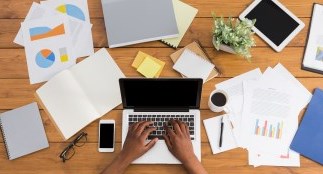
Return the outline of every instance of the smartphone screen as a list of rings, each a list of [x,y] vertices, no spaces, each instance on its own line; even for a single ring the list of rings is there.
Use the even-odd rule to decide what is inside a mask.
[[[114,124],[112,123],[101,123],[100,126],[100,139],[99,148],[115,148],[113,147],[114,145]]]

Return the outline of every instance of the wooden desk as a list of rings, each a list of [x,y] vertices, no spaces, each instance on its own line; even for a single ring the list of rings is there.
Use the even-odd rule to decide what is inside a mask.
[[[199,9],[199,13],[181,43],[180,47],[187,45],[195,39],[199,39],[213,60],[223,71],[223,75],[208,82],[203,87],[201,107],[201,114],[202,120],[216,115],[209,111],[207,105],[207,99],[215,84],[255,68],[260,67],[263,72],[267,66],[273,66],[280,62],[303,84],[311,91],[316,87],[323,87],[323,76],[305,71],[300,69],[311,13],[313,1],[323,3],[323,0],[280,0],[307,25],[302,31],[281,53],[277,53],[256,36],[257,46],[252,49],[253,58],[251,64],[242,58],[229,54],[214,51],[211,41],[211,33],[212,27],[211,10],[220,15],[237,17],[253,0],[183,0]],[[87,173],[98,173],[120,152],[121,142],[121,106],[104,115],[103,119],[116,119],[116,153],[101,153],[97,152],[98,132],[98,121],[92,123],[84,129],[88,134],[88,143],[82,147],[76,149],[76,155],[69,161],[63,164],[58,156],[68,142],[62,142],[61,138],[46,114],[41,108],[42,118],[50,144],[49,148],[13,161],[8,161],[2,139],[0,136],[0,173],[56,173]],[[34,92],[41,85],[29,85],[28,75],[24,49],[12,42],[31,5],[32,0],[1,0],[0,5],[0,104],[0,113],[35,101]],[[247,150],[237,149],[217,155],[212,155],[203,124],[201,124],[202,142],[202,163],[209,173],[242,173],[246,174],[255,173],[277,173],[281,174],[322,173],[323,167],[305,158],[301,157],[301,168],[273,167],[262,167],[254,168],[248,165],[247,156]],[[166,66],[162,73],[162,77],[180,77],[172,68],[172,63],[169,57],[175,50],[157,41],[153,42],[133,45],[128,47],[112,49],[108,50],[127,77],[141,76],[130,66],[139,49],[166,62]],[[100,0],[88,0],[91,19],[93,30],[94,44],[96,48],[107,47],[106,37]],[[185,173],[181,165],[131,165],[125,173],[165,173],[169,174],[174,173],[178,174]]]

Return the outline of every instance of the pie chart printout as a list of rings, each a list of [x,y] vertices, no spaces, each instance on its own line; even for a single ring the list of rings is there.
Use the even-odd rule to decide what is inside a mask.
[[[58,11],[64,14],[66,14],[72,17],[76,18],[80,20],[85,21],[85,16],[82,10],[78,7],[74,5],[70,4],[63,4],[59,6],[55,9]]]
[[[44,49],[40,51],[36,54],[36,63],[39,67],[43,68],[47,68],[51,67],[54,63],[55,61],[55,55],[51,50],[47,49]]]

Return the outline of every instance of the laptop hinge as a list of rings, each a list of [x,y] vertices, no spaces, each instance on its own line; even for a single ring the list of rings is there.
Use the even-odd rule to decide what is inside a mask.
[[[189,109],[187,108],[135,108],[134,111],[137,112],[189,112]]]

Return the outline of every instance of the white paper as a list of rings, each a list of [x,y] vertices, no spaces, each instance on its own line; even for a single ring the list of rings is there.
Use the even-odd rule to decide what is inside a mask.
[[[75,40],[73,46],[74,44],[74,53],[76,57],[83,57],[91,55],[94,53],[94,49],[92,33],[92,27],[93,25],[89,23],[82,23],[78,31],[73,38]]]
[[[188,49],[185,49],[184,51],[176,62],[173,67],[175,70],[189,78],[202,78],[204,83],[205,81],[206,83],[207,78],[211,72],[214,67],[214,65],[201,57],[197,55],[193,52]]]
[[[289,150],[289,152],[285,155],[280,155],[262,154],[258,154],[251,151],[248,152],[249,160],[249,165],[253,165],[254,167],[265,166],[277,166],[296,167],[300,167],[300,155],[297,153],[291,150]]]
[[[82,1],[58,1],[45,1],[40,3],[42,4],[33,3],[26,17],[25,21],[30,21],[38,19],[45,19],[50,20],[58,16],[62,15],[66,16],[69,20],[68,20],[70,32],[70,36],[72,41],[73,49],[73,55],[76,57],[83,57],[91,55],[94,53],[92,31],[92,24],[90,24],[90,20],[88,12],[87,2],[86,0]],[[14,41],[16,43],[23,46],[25,45],[22,30],[20,29]],[[61,12],[57,7],[62,7],[66,7],[67,12],[65,13]],[[81,20],[82,17],[84,17],[84,20]],[[79,14],[85,15],[83,16]]]
[[[52,11],[47,10],[39,4],[35,2],[34,1],[24,21],[28,21],[33,20],[40,19],[47,16],[53,16],[55,13]],[[24,46],[24,42],[23,33],[21,27],[20,28],[14,40],[14,43],[18,44],[22,46]]]
[[[323,6],[319,4],[315,4],[313,10],[313,14],[311,24],[308,41],[305,52],[304,57],[303,65],[311,68],[323,71],[323,32],[322,28],[323,14]]]
[[[292,94],[277,87],[268,85],[262,86],[260,82],[245,81],[244,84],[244,107],[241,125],[241,134],[242,146],[248,148],[248,149],[258,153],[283,154],[287,153],[290,142],[295,133],[298,123],[296,107],[293,107],[294,96]]]
[[[56,12],[69,18],[70,22],[75,23],[70,26],[75,26],[75,28],[72,28],[72,42],[74,46],[73,50],[76,57],[83,57],[91,55],[94,53],[93,43],[92,30],[92,25],[90,22],[89,12],[88,9],[87,0],[50,0],[46,1],[42,1],[40,4],[51,10]],[[66,9],[66,12],[63,11]]]
[[[240,131],[240,127],[241,117],[243,105],[243,81],[248,80],[257,80],[261,78],[262,74],[259,68],[253,70],[240,75],[233,78],[220,83],[216,85],[215,84],[216,89],[220,89],[224,91],[228,94],[229,99],[228,104],[228,106],[230,113],[228,113],[234,127],[233,130],[238,146],[240,143],[240,135],[239,137]]]
[[[74,78],[72,74],[69,70],[65,70],[57,75],[36,91],[42,102],[45,106],[57,126],[64,137],[64,139],[68,139],[100,115],[95,108],[90,102],[87,96],[78,83]]]
[[[72,17],[83,22],[85,22],[90,23],[90,19],[88,7],[87,0],[49,0],[45,1],[41,1],[41,5],[42,5],[50,9],[52,9],[60,13],[67,14],[67,15]]]
[[[228,115],[222,115],[222,116],[218,116],[211,118],[203,120],[203,121],[206,131],[211,147],[213,154],[217,154],[226,151],[233,149],[238,147],[233,134],[232,129],[232,128]],[[222,147],[219,147],[220,134],[221,126],[221,120],[223,116],[224,128],[223,126],[223,128]]]
[[[74,66],[70,70],[76,80],[88,97],[92,104],[100,115],[103,115],[121,103],[121,97],[119,83],[119,79],[125,77],[124,75],[108,52],[107,52],[105,48],[102,48],[93,55]]]
[[[60,16],[61,17],[52,18],[51,20],[43,19],[33,20],[22,23],[22,29],[24,37],[24,42],[26,45],[25,49],[29,75],[31,84],[47,81],[48,80],[59,72],[70,67],[76,63],[75,56],[73,55],[72,46],[71,40],[69,38],[70,34],[67,19]],[[58,31],[57,28],[59,28],[59,34],[53,34],[53,31]],[[63,26],[63,30],[59,27]]]
[[[308,104],[312,96],[312,94],[294,77],[282,64],[278,63],[273,69],[271,72],[265,75],[264,76],[262,80],[264,80],[264,83],[268,82],[269,83],[274,83],[278,84],[284,88],[284,90],[289,91],[294,94],[296,99],[297,97],[297,100],[292,104],[297,108],[299,109],[299,112]]]
[[[263,74],[257,69],[228,80],[216,85],[216,88],[226,91],[229,97],[228,107],[229,113],[228,115],[234,126],[233,131],[235,140],[239,146],[248,149],[249,159],[249,164],[256,167],[261,165],[268,166],[289,166],[300,167],[300,156],[295,152],[289,150],[289,146],[294,136],[298,126],[298,117],[299,113],[308,103],[312,95],[283,65],[279,63],[274,68],[268,67]],[[269,134],[270,130],[274,133]]]

